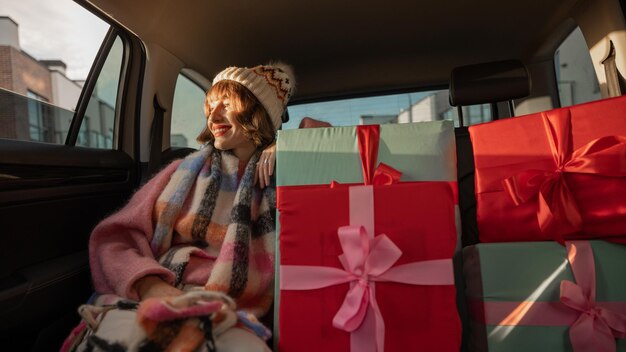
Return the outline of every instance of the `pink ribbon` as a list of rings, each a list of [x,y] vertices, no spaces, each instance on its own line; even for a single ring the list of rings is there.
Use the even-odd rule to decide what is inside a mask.
[[[581,313],[577,319],[570,327],[569,335],[573,347],[576,352],[616,352],[615,338],[626,338],[626,315],[605,308],[596,304],[595,295],[596,286],[595,265],[592,249],[588,241],[572,241],[566,243],[568,257],[576,283],[566,280],[562,280],[560,288],[560,300],[566,306]]]
[[[373,237],[374,214],[372,186],[350,186],[350,225],[338,228],[338,237],[344,253],[338,257],[343,269],[330,267],[287,265],[280,265],[280,286],[282,290],[312,290],[350,282],[350,288],[342,304],[333,319],[333,326],[351,333],[351,351],[384,351],[385,326],[384,321],[376,300],[374,282],[387,281],[417,285],[454,285],[452,259],[446,259],[422,261],[393,266],[403,253],[384,233]]]
[[[525,301],[519,302],[484,302],[470,301],[470,307],[473,311],[472,315],[480,321],[490,325],[509,326],[557,326],[570,325],[569,333],[571,343],[575,352],[614,352],[616,348],[615,338],[626,338],[626,302],[596,302],[595,297],[596,284],[595,265],[592,249],[588,241],[570,241],[565,243],[568,257],[576,283],[566,280],[561,281],[560,290],[560,301],[546,302]]]

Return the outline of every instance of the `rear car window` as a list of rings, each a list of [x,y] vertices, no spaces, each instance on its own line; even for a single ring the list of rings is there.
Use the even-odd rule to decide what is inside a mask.
[[[290,129],[297,128],[304,117],[308,117],[327,122],[335,126],[343,126],[369,124],[403,123],[429,121],[448,120],[454,121],[455,127],[459,126],[457,108],[449,105],[449,94],[447,90],[424,91],[339,100],[295,105],[288,108],[290,118],[289,122],[283,124],[283,129]],[[492,121],[492,110],[489,104],[462,106],[465,125]]]
[[[171,147],[188,147],[195,148],[199,146],[195,139],[203,129],[205,117],[203,111],[203,105],[205,94],[204,90],[197,84],[181,73],[178,76],[175,88],[173,106],[172,110],[170,144]]]
[[[554,58],[556,76],[561,107],[569,106],[596,100],[601,99],[601,92],[588,47],[581,30],[577,27],[561,44],[555,53]]]

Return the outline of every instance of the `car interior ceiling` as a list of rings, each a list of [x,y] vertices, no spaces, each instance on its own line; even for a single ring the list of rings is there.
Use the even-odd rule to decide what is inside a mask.
[[[381,11],[379,2],[365,1],[356,12],[350,2],[320,1],[313,8],[304,3],[283,0],[274,5],[281,8],[280,13],[275,13],[263,4],[237,1],[221,3],[191,1],[181,7],[177,1],[161,0],[153,2],[148,6],[141,2],[90,0],[94,5],[117,20],[147,43],[154,43],[205,77],[211,77],[222,68],[231,65],[254,65],[272,58],[281,58],[296,67],[300,85],[293,102],[352,94],[398,90],[415,87],[416,82],[425,87],[446,84],[452,67],[515,58],[527,64],[545,60],[542,44],[559,42],[568,28],[560,29],[576,9],[577,1],[500,2],[495,10],[491,1],[462,1],[430,2],[426,5],[420,2],[400,1],[386,2],[384,6],[394,11]],[[237,26],[229,25],[233,13],[237,13]],[[246,38],[246,45],[231,45],[242,37]],[[256,25],[262,17],[264,26]]]

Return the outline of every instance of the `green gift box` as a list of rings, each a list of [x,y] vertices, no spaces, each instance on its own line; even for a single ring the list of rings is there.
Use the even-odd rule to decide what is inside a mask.
[[[471,351],[571,351],[570,327],[583,313],[568,306],[560,299],[562,280],[576,282],[565,247],[555,242],[529,242],[525,243],[485,243],[463,248],[463,257],[466,292],[471,319],[469,346]],[[592,263],[595,263],[595,300],[598,306],[606,307],[621,314],[626,314],[626,246],[600,241],[580,241],[591,245]],[[626,339],[616,339],[617,351],[626,351]]]
[[[315,128],[279,131],[277,141],[277,186],[329,184],[333,181],[344,183],[363,183],[361,164],[355,126],[349,127]],[[455,139],[452,121],[436,121],[405,124],[381,125],[378,158],[378,162],[382,162],[402,172],[401,181],[457,181]]]

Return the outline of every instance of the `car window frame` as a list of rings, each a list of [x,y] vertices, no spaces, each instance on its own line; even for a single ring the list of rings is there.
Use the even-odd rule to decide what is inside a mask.
[[[113,24],[107,22],[110,27],[105,36],[93,62],[78,100],[77,106],[72,119],[65,142],[65,146],[75,146],[81,129],[90,100],[92,94],[95,88],[105,62],[108,58],[116,39],[119,37],[122,42],[123,50],[116,97],[114,126],[112,146],[112,150],[120,149],[119,142],[123,137],[123,132],[121,121],[121,111],[125,111],[123,107],[125,98],[124,94],[127,88],[129,76],[128,70],[131,59],[130,40],[125,31],[119,29]],[[84,9],[90,11],[89,7]]]

